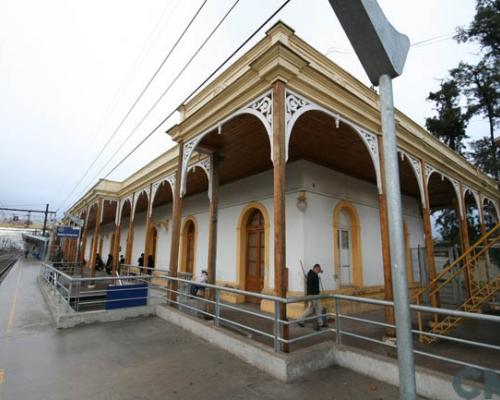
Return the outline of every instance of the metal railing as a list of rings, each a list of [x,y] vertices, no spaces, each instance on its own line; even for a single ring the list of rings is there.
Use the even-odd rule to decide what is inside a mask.
[[[76,311],[82,311],[82,286],[91,284],[98,286],[102,282],[125,285],[140,282],[147,286],[149,300],[154,299],[175,307],[181,311],[212,320],[215,327],[229,328],[273,347],[276,352],[283,350],[292,351],[301,346],[308,346],[328,337],[339,345],[348,339],[388,348],[396,349],[395,340],[382,340],[386,329],[393,330],[396,326],[374,318],[365,317],[365,313],[349,314],[343,309],[362,304],[382,309],[395,307],[393,302],[389,301],[336,294],[284,298],[227,287],[197,282],[179,277],[168,276],[168,271],[155,269],[150,274],[144,273],[148,268],[142,267],[142,272],[135,265],[122,265],[122,273],[126,272],[127,276],[89,278],[73,277],[44,263],[39,276],[61,294],[61,298]],[[500,351],[500,346],[494,343],[456,336],[441,335],[426,331],[418,323],[416,313],[428,314],[430,321],[434,314],[459,317],[495,325],[493,329],[500,331],[500,316],[466,312],[420,305],[410,304],[414,324],[412,331],[415,338],[422,334],[480,350],[487,350],[488,353]],[[334,320],[333,324],[321,330],[296,329],[297,323],[317,320],[318,314],[302,319],[284,320],[279,317],[280,306],[307,302],[314,300],[320,300],[330,309],[318,316],[324,320]],[[414,354],[430,359],[454,364],[463,367],[467,366],[482,371],[488,370],[500,375],[499,365],[488,366],[455,357],[458,352],[454,352],[454,357],[447,354],[440,354],[436,346],[417,346],[414,350]],[[239,304],[228,301],[231,296],[242,301],[250,298],[269,302],[269,309],[272,313],[265,312],[244,302]],[[106,288],[95,288],[90,293],[105,293]],[[107,300],[93,300],[95,304],[101,304]],[[376,329],[368,334],[369,327]],[[289,332],[283,335],[283,328]],[[200,290],[192,290],[193,286]]]
[[[77,312],[87,311],[101,309],[128,307],[136,305],[147,305],[151,299],[151,284],[152,276],[142,274],[126,276],[107,276],[83,277],[79,275],[79,265],[61,267],[60,265],[53,266],[45,263],[40,268],[39,280],[46,284],[59,295],[59,301],[65,303],[67,307]]]

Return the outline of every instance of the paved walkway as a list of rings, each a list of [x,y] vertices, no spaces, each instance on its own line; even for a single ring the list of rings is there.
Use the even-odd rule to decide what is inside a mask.
[[[281,383],[229,354],[158,318],[153,317],[86,326],[67,330],[56,330],[51,323],[50,316],[36,283],[38,268],[37,263],[21,260],[11,271],[0,287],[0,400],[7,400],[93,400],[216,399],[290,399],[399,399],[397,388],[337,367],[329,368],[292,384]]]

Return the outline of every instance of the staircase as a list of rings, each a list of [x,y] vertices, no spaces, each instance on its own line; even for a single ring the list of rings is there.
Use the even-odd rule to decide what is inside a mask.
[[[490,277],[488,269],[482,270],[479,265],[480,258],[488,255],[488,250],[497,243],[500,243],[500,222],[495,227],[485,234],[473,245],[465,252],[440,272],[434,279],[430,281],[428,286],[424,288],[415,295],[414,301],[417,304],[422,304],[424,294],[428,294],[431,299],[447,288],[451,284],[453,280],[463,274],[467,293],[466,300],[455,309],[459,311],[474,312],[481,313],[485,303],[494,298],[495,295],[500,292],[500,276]],[[446,335],[458,326],[464,318],[451,316],[445,318],[440,321],[432,323],[430,333],[438,335]],[[420,334],[419,342],[428,344],[435,343],[439,338]],[[419,330],[422,331],[422,320],[421,313],[417,313]]]

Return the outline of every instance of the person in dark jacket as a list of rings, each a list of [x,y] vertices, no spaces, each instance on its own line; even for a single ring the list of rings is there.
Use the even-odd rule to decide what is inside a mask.
[[[315,300],[310,300],[303,314],[299,318],[299,326],[304,327],[304,319],[312,314],[316,315],[317,319],[313,320],[315,330],[319,330],[321,326],[322,327],[327,327],[327,323],[323,323],[321,312],[322,313],[321,301],[319,299]],[[320,281],[319,274],[323,272],[319,264],[315,264],[313,268],[308,272],[307,276],[306,295],[320,295]]]
[[[112,254],[110,253],[109,252],[108,257],[105,266],[106,271],[108,275],[111,275],[112,270],[113,258]]]
[[[143,272],[144,262],[144,253],[141,253],[141,254],[137,261],[138,263],[140,273],[141,275],[144,271]]]
[[[147,268],[148,268],[147,271],[148,275],[152,275],[153,267],[154,269],[154,259],[152,255],[148,255]]]

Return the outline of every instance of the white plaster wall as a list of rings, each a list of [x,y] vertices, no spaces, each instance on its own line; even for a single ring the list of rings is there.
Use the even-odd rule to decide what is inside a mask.
[[[334,277],[333,246],[333,211],[338,201],[347,200],[353,203],[359,215],[361,223],[361,235],[363,279],[364,286],[383,285],[383,271],[377,187],[372,184],[303,160],[287,165],[286,228],[287,249],[286,254],[289,271],[289,290],[303,292],[305,283],[299,260],[303,261],[306,272],[316,263],[320,263],[325,271],[322,278],[325,289],[337,289]],[[248,178],[222,186],[219,190],[219,203],[217,257],[217,280],[234,284],[237,280],[237,228],[240,216],[246,205],[251,202],[260,202],[266,209],[270,220],[268,273],[265,278],[267,287],[274,287],[273,204],[273,175],[271,170]],[[195,217],[198,227],[194,272],[197,276],[207,266],[209,201],[205,192],[183,199],[182,226],[188,217]],[[168,229],[158,227],[158,241],[156,267],[168,269],[171,235],[171,203],[153,210],[153,222],[168,220]],[[423,230],[418,201],[408,197],[403,197],[403,208],[410,235],[410,246],[423,245]],[[146,213],[138,213],[135,218],[132,263],[136,263],[144,248]],[[302,213],[297,207],[297,194],[301,190],[306,192],[308,206]],[[121,237],[122,254],[125,253],[128,219],[122,219]]]
[[[133,225],[134,229],[134,234],[131,260],[131,264],[137,265],[137,261],[140,256],[144,251],[145,239],[145,226],[146,222],[147,212],[142,212],[138,213],[136,212],[134,219]]]
[[[128,231],[129,219],[128,217],[126,218],[122,218],[120,222],[120,244],[121,250],[119,251],[119,255],[123,255],[125,257],[127,241]]]
[[[103,244],[101,257],[105,263],[106,261],[109,253],[111,253],[111,240],[115,226],[114,222],[110,223],[101,225],[100,230],[100,236],[103,240]]]
[[[152,209],[152,222],[156,225],[158,234],[157,243],[157,248],[155,258],[155,267],[159,269],[169,270],[169,264],[171,240],[171,231],[172,203],[167,204]],[[163,222],[167,225],[158,226],[159,222]]]

